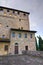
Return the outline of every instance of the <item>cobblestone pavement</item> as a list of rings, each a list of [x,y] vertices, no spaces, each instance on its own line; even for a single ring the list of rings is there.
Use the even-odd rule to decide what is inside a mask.
[[[2,57],[4,58],[0,57],[0,65],[43,65],[43,58],[34,56],[24,55],[13,55],[9,56],[4,56]]]

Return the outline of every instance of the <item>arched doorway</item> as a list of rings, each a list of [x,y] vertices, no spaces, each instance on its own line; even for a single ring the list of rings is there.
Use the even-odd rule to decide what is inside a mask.
[[[18,54],[18,43],[15,43],[15,54]]]

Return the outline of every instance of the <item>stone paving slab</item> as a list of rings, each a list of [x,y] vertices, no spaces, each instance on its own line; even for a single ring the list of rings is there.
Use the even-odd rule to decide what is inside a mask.
[[[9,55],[7,56],[2,56],[2,58],[0,60],[0,65],[43,65],[43,58],[34,56],[24,55]]]

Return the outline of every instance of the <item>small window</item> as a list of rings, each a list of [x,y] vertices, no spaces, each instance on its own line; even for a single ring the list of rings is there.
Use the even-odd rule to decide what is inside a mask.
[[[15,37],[15,32],[12,32],[12,37]]]
[[[18,20],[21,21],[21,19]]]
[[[9,12],[9,9],[7,9],[7,12]]]
[[[21,30],[23,30],[23,27],[21,27]]]
[[[10,27],[8,25],[5,27]]]
[[[32,34],[30,34],[30,38],[32,38]]]
[[[25,12],[24,15],[25,16],[26,16]]]
[[[5,35],[2,35],[2,38],[5,38]]]
[[[25,50],[28,50],[28,46],[25,46]]]
[[[25,38],[27,38],[27,34],[25,34]]]
[[[21,33],[19,33],[19,38],[21,38]]]
[[[3,11],[3,8],[0,8],[0,11]]]
[[[4,50],[7,51],[8,51],[8,45],[5,45],[5,46]]]
[[[18,45],[18,43],[15,43],[15,45]]]

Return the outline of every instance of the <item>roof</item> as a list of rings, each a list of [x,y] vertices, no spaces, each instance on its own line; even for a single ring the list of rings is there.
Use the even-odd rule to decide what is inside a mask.
[[[10,42],[10,40],[5,38],[0,38],[0,42]]]
[[[38,31],[33,31],[27,30],[15,29],[11,28],[10,30],[12,31],[16,31],[27,32],[36,33]]]
[[[31,13],[27,12],[15,9],[7,7],[0,6],[0,8],[2,8],[12,10],[18,11],[24,13],[29,14]]]

